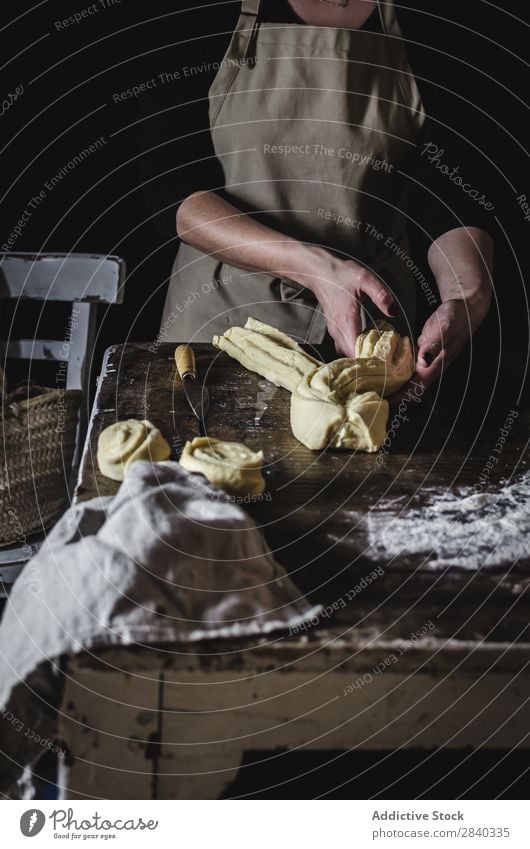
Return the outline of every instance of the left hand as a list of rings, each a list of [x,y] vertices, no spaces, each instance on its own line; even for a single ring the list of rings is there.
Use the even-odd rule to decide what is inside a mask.
[[[487,315],[492,295],[491,276],[493,257],[493,244],[490,235],[479,228],[463,227],[453,229],[440,236],[431,246],[428,253],[429,264],[437,283],[442,303],[427,320],[417,341],[417,352],[416,369],[410,383],[392,397],[391,403],[401,400],[414,383],[425,388],[441,377],[444,369],[464,347]]]
[[[411,388],[420,386],[424,389],[440,378],[444,370],[465,346],[475,331],[487,315],[490,302],[477,304],[461,299],[451,299],[442,303],[426,322],[417,341],[417,356],[414,374],[406,385],[388,399],[392,407],[407,397]],[[414,397],[418,398],[417,390]]]
[[[457,355],[465,346],[487,314],[487,307],[474,305],[463,299],[451,299],[442,303],[426,322],[418,339],[418,343],[415,378],[426,386],[439,379],[444,369]]]

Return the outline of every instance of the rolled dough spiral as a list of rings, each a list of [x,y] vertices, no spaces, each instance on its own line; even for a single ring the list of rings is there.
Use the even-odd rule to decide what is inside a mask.
[[[186,442],[180,458],[181,465],[189,471],[201,473],[212,483],[218,486],[230,494],[237,495],[259,495],[265,490],[265,482],[261,470],[263,463],[263,451],[254,452],[244,444],[224,441],[207,437],[197,437],[190,441]]]
[[[106,428],[100,435],[98,440],[97,457],[99,469],[103,475],[117,481],[122,481],[130,464],[137,460],[144,460],[159,461],[167,459],[170,455],[171,449],[159,430],[149,420],[140,420],[130,419],[117,422]]]

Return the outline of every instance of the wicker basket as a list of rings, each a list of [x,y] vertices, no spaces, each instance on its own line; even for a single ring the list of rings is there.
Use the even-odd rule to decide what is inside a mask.
[[[82,393],[78,391],[57,389],[27,384],[16,389],[2,400],[0,448],[0,547],[17,542],[24,544],[26,535],[50,528],[64,509],[76,437],[78,414]]]

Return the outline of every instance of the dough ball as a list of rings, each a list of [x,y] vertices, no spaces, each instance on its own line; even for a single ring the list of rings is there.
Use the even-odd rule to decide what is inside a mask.
[[[290,418],[293,435],[310,450],[321,450],[329,447],[374,452],[380,448],[386,437],[386,427],[389,409],[388,402],[373,391],[359,393],[350,387],[348,381],[341,385],[342,372],[335,367],[327,372],[324,379],[319,369],[313,376],[301,381],[291,398]]]
[[[265,490],[265,482],[261,470],[263,463],[263,451],[255,452],[243,444],[232,442],[227,442],[207,437],[197,437],[190,441],[186,442],[180,458],[181,465],[189,471],[202,473],[211,483],[217,485],[228,493],[234,495],[259,495]]]
[[[106,428],[100,435],[98,440],[97,457],[99,469],[103,475],[117,481],[122,481],[131,462],[138,460],[150,460],[155,462],[167,459],[171,453],[170,447],[158,429],[149,420],[140,420],[130,419],[117,422]]]

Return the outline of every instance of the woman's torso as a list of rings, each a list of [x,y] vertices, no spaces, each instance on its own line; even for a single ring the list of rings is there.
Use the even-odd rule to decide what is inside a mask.
[[[414,281],[403,259],[397,260],[396,245],[407,258],[404,187],[399,168],[410,158],[424,116],[421,101],[402,45],[392,4],[379,5],[376,25],[360,30],[264,20],[263,4],[245,0],[238,24],[209,91],[209,116],[214,149],[224,171],[224,195],[232,204],[282,233],[321,246],[370,266],[392,289],[405,314],[411,315]],[[230,279],[230,286],[218,286],[189,311],[184,322],[206,338],[240,320],[246,311],[274,324],[275,302],[279,306],[276,324],[294,333],[300,320],[298,337],[320,342],[325,330],[321,315],[315,321],[315,306],[300,287],[281,278],[268,279],[229,267],[187,245],[181,245],[176,271],[180,281],[172,286],[181,292],[210,279]],[[262,13],[255,26],[255,11]],[[303,310],[292,310],[302,303]]]

